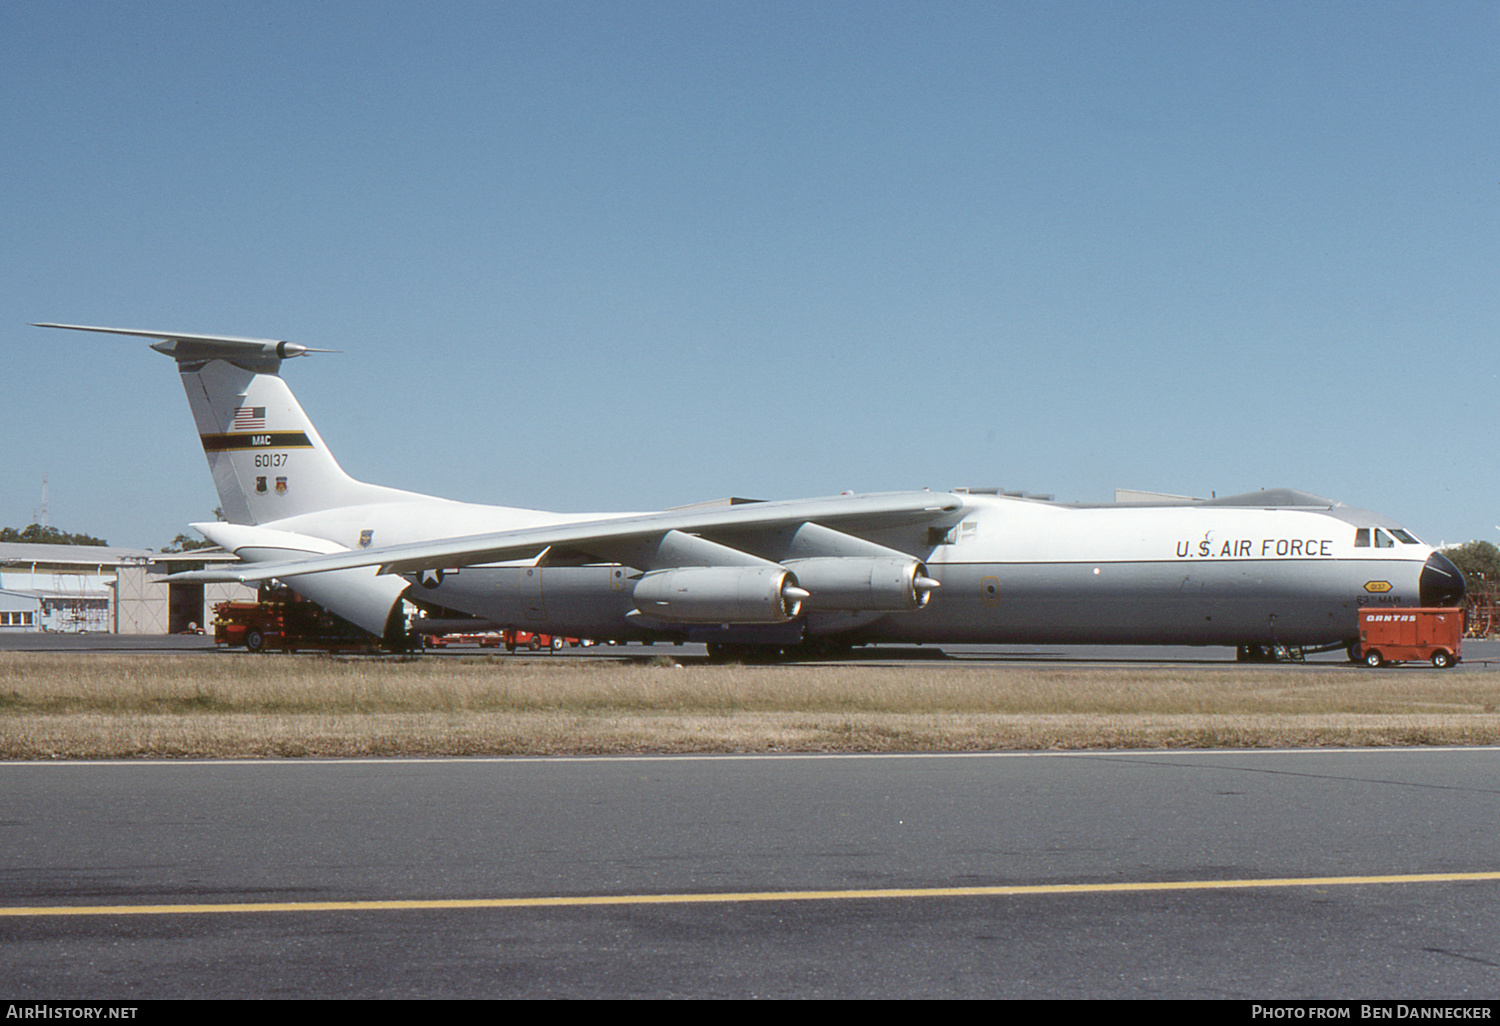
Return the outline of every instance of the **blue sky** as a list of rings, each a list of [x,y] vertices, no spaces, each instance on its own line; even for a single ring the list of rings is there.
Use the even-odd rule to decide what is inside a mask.
[[[0,239],[0,337],[6,368],[0,525],[30,523],[48,477],[48,522],[124,545],[159,547],[218,504],[172,364],[137,341],[31,329],[37,320],[282,338],[344,352],[290,361],[283,372],[345,468],[359,478],[466,500],[565,510],[653,509],[733,494],[766,498],[986,484],[1101,502],[1118,486],[1206,496],[1290,485],[1391,514],[1429,542],[1500,538],[1496,455],[1500,293],[1500,7],[1492,3],[728,3],[53,2],[0,4]]]

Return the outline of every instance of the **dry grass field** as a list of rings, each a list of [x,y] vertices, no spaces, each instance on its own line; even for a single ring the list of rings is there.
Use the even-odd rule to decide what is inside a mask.
[[[346,659],[318,656],[69,654],[0,652],[0,758],[269,757],[664,752],[871,751],[1470,744],[1500,743],[1500,671],[1441,672],[1417,668],[1370,671],[1355,667],[1002,667],[925,663],[908,667],[679,665],[664,657],[648,666],[582,658],[552,661],[487,658]]]

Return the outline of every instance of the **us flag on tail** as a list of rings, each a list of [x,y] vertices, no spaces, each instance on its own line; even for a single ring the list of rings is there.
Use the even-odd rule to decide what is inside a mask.
[[[263,430],[265,426],[265,407],[241,407],[235,409],[233,421],[231,426],[232,430]]]

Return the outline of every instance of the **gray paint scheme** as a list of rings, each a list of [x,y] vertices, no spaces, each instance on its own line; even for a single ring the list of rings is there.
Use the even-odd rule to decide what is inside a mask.
[[[1368,562],[1358,559],[1301,563],[1271,561],[1196,563],[1189,572],[1171,562],[972,563],[928,560],[926,566],[941,585],[924,609],[898,613],[851,611],[808,616],[807,634],[873,642],[1168,644],[1197,645],[1273,644],[1314,646],[1355,640],[1358,610],[1369,604],[1408,606],[1419,604],[1422,561],[1406,561],[1372,570]],[[526,601],[517,580],[534,568],[470,567],[445,575],[440,585],[421,596],[449,608],[465,610],[502,624],[576,636],[705,639],[705,633],[665,624],[652,629],[620,630],[635,602],[628,591],[610,590],[610,579],[621,567],[535,567]],[[1373,572],[1391,580],[1392,590],[1376,596],[1364,590]],[[986,578],[998,581],[998,595],[986,590]],[[643,571],[623,567],[627,579]]]

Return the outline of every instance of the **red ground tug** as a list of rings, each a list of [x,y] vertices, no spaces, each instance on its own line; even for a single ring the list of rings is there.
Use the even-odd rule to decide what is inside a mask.
[[[216,644],[234,647],[244,645],[250,652],[311,650],[365,652],[380,650],[380,639],[314,604],[293,597],[286,599],[276,599],[258,602],[226,601],[215,605],[214,637]]]
[[[442,648],[455,645],[475,645],[481,648],[497,648],[503,645],[507,652],[513,652],[520,648],[536,651],[547,649],[558,651],[566,647],[586,646],[593,643],[579,639],[515,629],[508,629],[500,631],[456,633],[432,633],[422,630],[423,623],[419,620],[415,630],[421,635],[423,647],[432,648]]]
[[[1369,667],[1379,667],[1391,663],[1421,660],[1428,660],[1437,668],[1452,668],[1461,658],[1461,641],[1463,634],[1463,610],[1459,608],[1438,608],[1413,607],[1407,608],[1364,609],[1360,611],[1360,644],[1363,660]]]

